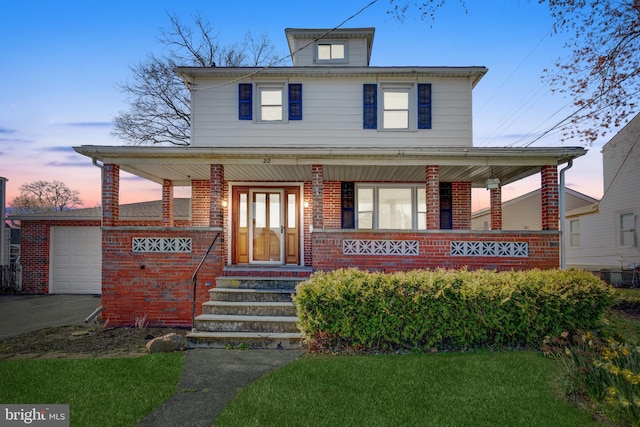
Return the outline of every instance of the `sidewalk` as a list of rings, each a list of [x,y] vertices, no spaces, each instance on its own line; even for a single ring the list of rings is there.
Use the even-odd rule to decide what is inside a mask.
[[[181,427],[186,426],[195,427],[204,426],[211,427],[215,418],[229,403],[240,390],[262,376],[291,362],[305,354],[303,350],[236,350],[214,349],[194,349],[186,351],[184,368],[175,394],[154,410],[140,423],[137,427]]]

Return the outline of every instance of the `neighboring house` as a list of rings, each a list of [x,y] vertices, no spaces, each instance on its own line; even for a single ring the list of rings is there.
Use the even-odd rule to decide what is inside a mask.
[[[640,211],[640,115],[637,115],[606,144],[602,147],[603,165],[603,195],[600,201],[592,205],[566,212],[566,252],[567,266],[595,271],[606,269],[632,269],[640,264],[640,251],[638,245],[638,215]]]
[[[53,293],[100,294],[102,290],[102,250],[101,207],[26,214],[13,214],[8,217],[14,221],[20,221],[21,247],[21,262],[25,267],[23,271],[23,291],[27,293]],[[162,201],[126,204],[120,206],[121,224],[129,226],[161,226],[162,210]],[[176,223],[184,225],[188,224],[190,212],[190,199],[174,199],[174,208]]]
[[[542,230],[541,203],[541,190],[537,189],[528,193],[502,203],[502,230]],[[567,211],[586,206],[590,206],[598,202],[598,200],[569,188],[565,188],[565,209]],[[477,211],[472,214],[472,230],[491,230],[491,222],[490,207]]]
[[[314,271],[350,267],[387,272],[420,268],[459,267],[501,269],[554,268],[559,266],[558,166],[587,153],[582,147],[520,148],[477,148],[472,146],[472,90],[486,73],[486,67],[369,66],[374,36],[374,28],[285,30],[294,66],[257,68],[179,67],[175,70],[191,91],[191,143],[190,147],[82,146],[73,148],[102,168],[102,314],[113,325],[131,324],[144,313],[155,324],[192,325],[192,294],[200,305],[208,298],[208,291],[224,277],[264,276],[305,278]],[[501,185],[508,184],[539,172],[541,177],[541,231],[501,231]],[[120,170],[162,185],[163,203],[161,226],[133,226],[124,221],[119,201]],[[491,186],[491,231],[471,231],[471,188]],[[180,224],[173,215],[173,189],[177,186],[191,187],[191,213],[188,224]],[[202,260],[197,281],[191,279]]]

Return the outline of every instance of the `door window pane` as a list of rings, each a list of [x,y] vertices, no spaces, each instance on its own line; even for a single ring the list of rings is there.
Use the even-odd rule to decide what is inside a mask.
[[[248,206],[247,203],[248,198],[246,193],[241,193],[240,195],[239,206],[239,226],[244,228],[248,226],[247,209]]]
[[[280,220],[280,194],[274,193],[269,193],[269,216],[270,228],[279,230],[281,225]]]
[[[266,212],[266,193],[255,193],[254,211],[255,213],[254,217],[255,223],[256,228],[266,228],[266,221],[267,217]]]
[[[297,223],[296,218],[296,195],[292,193],[287,195],[287,228],[295,228]]]

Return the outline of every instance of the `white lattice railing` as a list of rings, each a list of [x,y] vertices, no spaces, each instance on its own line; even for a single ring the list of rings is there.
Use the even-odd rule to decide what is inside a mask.
[[[528,242],[469,241],[451,241],[450,246],[451,256],[486,257],[528,257]],[[385,255],[408,256],[415,256],[419,255],[419,246],[418,241],[406,240],[343,240],[342,248],[343,254],[350,255]]]
[[[419,254],[419,250],[418,241],[401,240],[397,241],[389,240],[343,240],[343,254],[358,255],[387,255],[410,256]]]
[[[132,252],[165,252],[170,253],[185,252],[190,253],[192,249],[192,238],[160,238],[149,237],[145,238],[132,238]]]
[[[503,242],[481,241],[451,241],[451,256],[470,256],[487,257],[491,256],[496,257],[528,257],[528,242]]]

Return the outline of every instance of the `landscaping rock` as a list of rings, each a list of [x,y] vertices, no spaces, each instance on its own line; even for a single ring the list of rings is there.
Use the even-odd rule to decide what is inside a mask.
[[[170,352],[182,349],[183,345],[183,337],[180,335],[175,333],[171,333],[161,337],[155,338],[151,340],[146,344],[146,348],[148,352],[152,353],[165,352]]]

